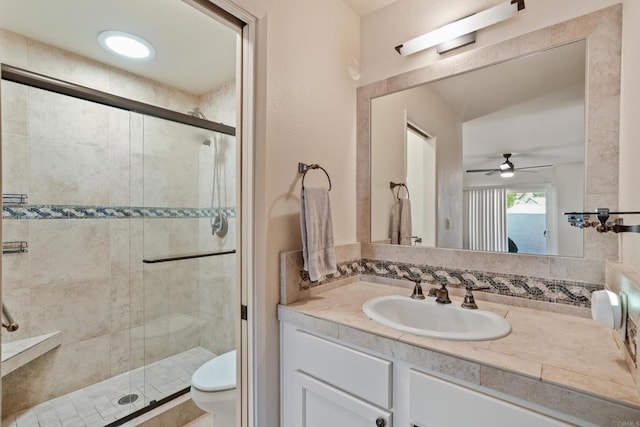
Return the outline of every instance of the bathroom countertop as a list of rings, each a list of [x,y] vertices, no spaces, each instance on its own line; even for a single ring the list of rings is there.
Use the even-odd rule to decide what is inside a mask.
[[[389,295],[408,295],[409,289],[366,282],[358,282],[323,292],[306,300],[279,307],[279,318],[285,321],[292,316],[300,314],[332,324],[343,325],[371,334],[380,341],[379,337],[401,342],[419,348],[433,351],[524,377],[537,380],[541,383],[568,389],[640,410],[640,394],[611,330],[604,328],[589,319],[478,300],[480,308],[505,316],[512,328],[511,334],[499,339],[486,341],[449,341],[417,336],[383,326],[369,319],[362,311],[362,304],[371,298]],[[463,298],[452,296],[453,304],[460,304]]]

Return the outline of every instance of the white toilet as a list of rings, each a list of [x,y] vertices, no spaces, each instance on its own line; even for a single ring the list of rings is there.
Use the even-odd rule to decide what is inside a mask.
[[[236,409],[236,349],[215,357],[208,361],[195,371],[191,379],[191,387],[190,392],[193,402],[200,408],[205,411],[214,415],[214,427],[235,427]]]

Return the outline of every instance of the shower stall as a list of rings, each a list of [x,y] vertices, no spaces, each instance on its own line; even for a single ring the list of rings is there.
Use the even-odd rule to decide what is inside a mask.
[[[137,90],[151,89],[172,103],[171,109],[127,97],[130,86],[116,85],[104,92],[75,83],[3,64],[1,93],[2,129],[3,252],[2,300],[18,328],[13,331],[2,328],[2,426],[35,426],[39,425],[88,426],[118,425],[137,411],[151,408],[188,391],[192,372],[211,358],[237,347],[239,268],[239,152],[234,126],[236,115],[235,80],[198,96],[182,93],[132,75],[124,75]],[[21,36],[0,30],[0,36],[10,43]],[[207,114],[197,118],[188,113],[194,107]],[[88,62],[78,56],[76,63]]]

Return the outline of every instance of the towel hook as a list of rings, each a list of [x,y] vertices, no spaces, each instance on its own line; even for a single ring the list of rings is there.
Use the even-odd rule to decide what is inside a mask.
[[[325,174],[327,178],[329,183],[329,187],[328,191],[331,191],[332,185],[330,177],[328,173],[324,168],[317,164],[312,164],[298,163],[298,173],[302,173],[303,174],[302,183],[302,188],[306,188],[304,186],[304,180],[308,171],[312,169],[321,169]]]

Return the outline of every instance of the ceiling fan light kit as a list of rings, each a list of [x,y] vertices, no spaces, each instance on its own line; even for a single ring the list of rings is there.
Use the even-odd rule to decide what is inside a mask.
[[[483,172],[487,175],[492,175],[495,173],[500,172],[500,176],[503,178],[509,178],[514,176],[516,171],[523,170],[545,168],[554,166],[552,164],[544,165],[531,166],[527,167],[517,168],[514,165],[510,160],[512,153],[504,153],[502,156],[505,158],[504,162],[500,164],[499,168],[493,169],[476,169],[466,170],[467,173]]]

